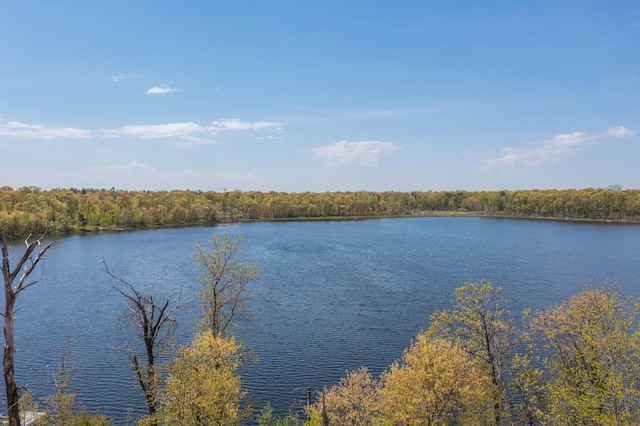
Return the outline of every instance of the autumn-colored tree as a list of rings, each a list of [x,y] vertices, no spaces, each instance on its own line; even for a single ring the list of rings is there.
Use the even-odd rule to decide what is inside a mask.
[[[422,333],[410,348],[405,351],[401,361],[395,363],[382,375],[381,380],[379,407],[384,419],[394,425],[398,424],[415,426],[422,425],[484,425],[491,421],[491,397],[490,381],[475,362],[458,343],[438,338],[432,339]]]
[[[210,224],[218,220],[271,219],[279,218],[408,215],[447,211],[458,211],[476,214],[506,215],[606,220],[640,221],[640,189],[622,189],[615,185],[608,188],[593,189],[496,191],[464,191],[360,192],[290,193],[270,191],[266,193],[255,191],[244,192],[237,190],[222,193],[181,190],[169,191],[127,191],[112,189],[53,189],[48,191],[35,187],[25,187],[15,190],[8,186],[0,187],[0,227],[11,237],[41,232],[47,226],[52,233],[65,233],[80,229],[85,231],[104,228],[123,227],[129,228],[183,224]]]
[[[191,426],[206,425],[235,426],[248,417],[251,411],[249,407],[245,405],[247,392],[242,389],[242,381],[236,370],[241,366],[240,348],[233,337],[225,338],[215,336],[210,329],[197,334],[190,346],[185,346],[178,350],[176,358],[166,365],[167,377],[163,388],[160,393],[160,413],[161,423],[167,426]]]
[[[548,424],[561,425],[606,424],[631,424],[636,422],[640,415],[640,395],[638,379],[640,375],[640,342],[638,332],[639,315],[633,299],[620,294],[616,285],[611,283],[604,283],[602,287],[588,287],[568,301],[552,308],[538,312],[531,317],[529,326],[534,342],[538,342],[546,355],[543,362],[549,376],[544,388],[546,401],[545,417]]]
[[[247,285],[258,277],[258,269],[257,264],[248,265],[240,262],[238,258],[241,248],[242,234],[238,235],[236,240],[225,233],[221,237],[215,233],[211,238],[212,251],[207,251],[197,243],[194,255],[197,265],[202,271],[198,277],[203,286],[201,294],[201,302],[200,306],[202,317],[200,325],[203,330],[211,330],[215,336],[228,334],[229,328],[239,319],[246,319],[250,314],[244,310],[244,303],[253,297],[254,293],[248,290]]]
[[[506,303],[500,293],[500,288],[495,287],[489,282],[483,280],[479,283],[472,283],[468,282],[455,290],[454,295],[453,307],[449,310],[435,312],[430,319],[431,323],[427,333],[430,337],[440,337],[456,343],[477,363],[481,370],[490,380],[492,386],[494,421],[496,425],[502,424],[508,415],[506,400],[506,372],[509,356],[515,341],[515,329],[509,311],[505,309]]]
[[[331,425],[356,426],[370,424],[377,414],[378,400],[378,383],[371,375],[365,366],[347,373],[347,377],[341,379],[339,384],[319,393],[317,400],[309,409],[310,417],[321,424],[324,415]]]

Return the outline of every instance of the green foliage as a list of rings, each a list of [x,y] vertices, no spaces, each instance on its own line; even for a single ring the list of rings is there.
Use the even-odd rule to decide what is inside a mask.
[[[28,388],[20,400],[21,424],[26,424],[27,420],[31,420],[31,426],[111,426],[113,422],[98,410],[95,414],[90,414],[84,411],[78,411],[74,404],[76,395],[72,393],[67,393],[66,390],[71,381],[72,375],[72,370],[67,365],[69,353],[65,352],[62,357],[60,368],[54,381],[55,389],[55,394],[45,397],[41,406]],[[41,407],[44,407],[45,411],[41,411]]]
[[[617,285],[607,282],[600,287],[590,286],[561,305],[534,313],[525,310],[524,328],[517,333],[498,289],[483,281],[479,283],[466,283],[455,291],[453,307],[449,310],[433,313],[429,329],[381,376],[380,382],[374,381],[364,368],[348,374],[339,384],[322,393],[309,410],[313,423],[349,425],[361,424],[382,425],[512,424],[525,425],[634,425],[640,416],[640,306],[632,297],[620,295]]]
[[[109,426],[113,423],[106,416],[98,411],[95,415],[91,415],[85,412],[81,412],[75,415],[70,418],[64,423],[54,423],[55,425],[74,426]]]
[[[531,348],[527,348],[524,353],[516,353],[511,361],[511,366],[509,387],[511,394],[515,397],[511,407],[513,411],[513,419],[516,424],[529,425],[535,425],[540,424],[544,417],[544,411],[546,408],[546,396],[544,390],[544,374],[543,370],[537,367],[541,362],[539,356],[534,356]]]
[[[215,336],[210,329],[197,334],[190,346],[180,348],[175,359],[166,365],[167,376],[163,387],[160,392],[160,403],[161,409],[159,415],[162,424],[166,426],[179,425],[201,426],[210,425],[230,426],[239,424],[250,415],[251,409],[245,405],[247,392],[242,389],[242,380],[236,372],[241,364],[240,348],[233,337],[225,338]]]
[[[546,402],[543,418],[556,425],[599,424],[630,424],[636,421],[640,415],[640,393],[638,381],[640,374],[640,342],[638,334],[639,315],[633,299],[619,294],[616,284],[604,283],[601,288],[589,287],[566,302],[553,308],[540,311],[531,317],[529,326],[533,341],[540,346],[544,354],[543,363],[547,370],[547,380],[544,386]]]
[[[309,416],[320,424],[325,416],[330,424],[337,424],[347,426],[353,426],[369,424],[378,416],[379,384],[371,375],[365,366],[355,371],[348,372],[346,377],[341,379],[338,385],[319,393],[316,402],[309,409]]]
[[[464,351],[460,345],[440,338],[431,339],[425,335],[419,335],[416,342],[404,353],[402,360],[393,364],[381,377],[380,402],[380,409],[386,421],[392,424],[415,425],[485,425],[490,423],[491,413],[489,409],[492,398],[489,377],[485,375],[474,360]]]
[[[202,284],[201,301],[200,308],[202,316],[200,328],[204,330],[210,330],[216,335],[227,335],[236,320],[240,319],[248,319],[249,315],[244,309],[244,303],[255,295],[247,289],[247,285],[258,277],[258,264],[248,265],[241,263],[238,259],[241,248],[242,235],[238,235],[237,239],[232,238],[225,232],[222,237],[216,234],[211,237],[212,251],[207,251],[197,244],[194,255],[197,265],[202,271],[198,278]]]
[[[82,230],[87,231],[105,228],[141,228],[214,223],[218,221],[287,219],[296,218],[332,218],[426,214],[444,212],[470,212],[476,214],[604,220],[640,220],[640,190],[632,189],[622,190],[618,187],[595,189],[500,191],[474,191],[350,192],[298,193],[243,191],[222,192],[208,191],[135,191],[83,189],[53,189],[46,191],[36,187],[23,187],[16,190],[0,186],[0,229],[4,229],[9,236],[19,236],[41,232],[47,225],[53,233],[64,233]]]
[[[507,303],[500,294],[500,288],[496,288],[489,282],[483,280],[479,283],[466,283],[455,290],[453,306],[450,310],[435,312],[430,318],[431,324],[427,332],[427,336],[443,338],[460,345],[463,350],[470,356],[490,379],[494,404],[494,421],[496,425],[504,423],[508,413],[506,405],[507,395],[506,372],[510,354],[515,342],[515,328],[509,311],[505,309]]]
[[[268,402],[267,405],[262,408],[259,414],[256,419],[259,426],[299,426],[303,424],[300,420],[298,414],[290,410],[285,416],[281,417],[274,415],[271,405]]]

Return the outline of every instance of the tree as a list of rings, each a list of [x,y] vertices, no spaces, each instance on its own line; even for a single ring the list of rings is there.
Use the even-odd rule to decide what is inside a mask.
[[[202,272],[198,277],[203,285],[200,308],[202,313],[201,328],[211,330],[217,337],[226,335],[234,321],[239,318],[248,318],[248,314],[244,310],[244,303],[253,297],[253,293],[248,292],[247,285],[258,277],[258,271],[257,264],[247,265],[239,262],[238,258],[241,247],[242,234],[238,235],[237,239],[233,239],[225,232],[221,238],[215,233],[211,238],[212,251],[206,251],[197,243],[194,257],[198,267],[202,268]]]
[[[161,410],[160,415],[162,424],[167,426],[182,425],[186,426],[211,425],[228,426],[237,425],[251,413],[250,408],[243,406],[247,393],[242,388],[242,381],[236,370],[241,366],[241,357],[240,348],[233,337],[226,338],[215,336],[210,329],[197,334],[190,346],[180,348],[175,359],[166,365],[167,377],[160,396]]]
[[[137,330],[138,336],[144,345],[144,353],[145,361],[140,361],[140,355],[135,352],[131,354],[132,365],[145,398],[149,415],[152,419],[157,411],[157,394],[160,383],[160,376],[156,366],[155,360],[159,352],[163,351],[170,342],[176,323],[172,315],[180,306],[179,302],[170,308],[170,298],[158,306],[154,301],[153,295],[145,295],[136,289],[133,285],[111,273],[106,263],[103,262],[105,272],[125,286],[126,290],[117,287],[113,288],[125,298],[125,312],[122,317],[129,325]]]
[[[385,419],[393,424],[416,425],[486,424],[490,416],[487,409],[487,403],[491,401],[489,381],[477,364],[458,343],[438,338],[432,340],[423,334],[418,336],[417,340],[404,354],[400,362],[396,362],[381,376],[380,409]]]
[[[310,417],[320,423],[324,415],[330,424],[349,426],[369,425],[377,414],[379,384],[371,375],[366,367],[362,367],[357,370],[347,373],[346,377],[341,379],[338,385],[320,393],[317,401],[309,409]]]
[[[78,412],[75,406],[75,394],[66,392],[71,382],[73,370],[69,363],[71,355],[70,347],[66,346],[63,351],[61,356],[59,368],[54,378],[54,386],[55,390],[54,394],[49,396],[44,399],[45,413],[40,413],[38,405],[29,389],[20,400],[21,412],[26,424],[27,418],[31,417],[30,425],[37,426],[109,426],[113,423],[103,414],[99,412],[92,415],[84,411]]]
[[[494,421],[497,426],[502,423],[507,412],[506,405],[506,381],[505,374],[509,353],[514,344],[515,331],[509,310],[505,310],[506,302],[500,295],[500,288],[494,288],[491,283],[483,280],[479,283],[466,283],[454,291],[454,304],[451,310],[435,312],[430,318],[431,324],[427,332],[429,336],[444,338],[456,342],[476,361],[491,380],[494,405]]]
[[[640,395],[638,379],[640,375],[640,342],[638,333],[639,315],[633,299],[620,294],[615,284],[605,282],[601,288],[588,287],[568,301],[553,308],[540,311],[531,317],[529,326],[533,341],[539,344],[544,354],[543,362],[548,374],[544,389],[546,404],[545,416],[548,423],[558,425],[605,424],[628,424],[636,422],[640,413],[638,402]]]
[[[262,408],[259,414],[256,418],[258,426],[298,426],[302,425],[302,424],[297,413],[290,410],[285,416],[281,417],[273,414],[273,409],[268,402],[267,405]]]
[[[5,303],[5,309],[2,315],[4,319],[4,346],[3,371],[6,389],[7,407],[10,426],[20,426],[19,405],[19,394],[14,372],[14,355],[15,351],[14,334],[14,312],[16,299],[20,293],[39,281],[26,281],[37,265],[44,257],[45,253],[51,246],[51,241],[42,247],[34,259],[32,256],[37,247],[41,246],[41,240],[46,235],[46,230],[37,240],[29,243],[30,236],[25,240],[26,250],[13,269],[10,267],[9,250],[5,232],[0,230],[2,241],[2,269],[4,281]],[[14,281],[18,279],[18,283],[14,287]],[[20,271],[23,271],[19,278]]]
[[[513,416],[512,420],[514,424],[531,426],[543,424],[546,401],[544,390],[544,372],[540,367],[540,361],[539,356],[535,356],[530,344],[524,352],[515,354],[511,361],[510,382],[510,391],[515,400],[512,406]]]

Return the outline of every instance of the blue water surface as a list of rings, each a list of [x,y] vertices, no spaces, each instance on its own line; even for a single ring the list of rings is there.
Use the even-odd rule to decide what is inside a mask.
[[[414,337],[429,325],[429,316],[436,310],[450,308],[452,291],[465,282],[486,279],[501,287],[517,318],[524,308],[542,309],[563,301],[589,283],[616,278],[623,292],[640,297],[640,226],[631,225],[478,218],[414,218],[337,222],[274,222],[242,223],[221,226],[95,234],[56,238],[42,269],[35,273],[41,282],[19,295],[16,325],[16,379],[42,397],[52,392],[52,380],[65,347],[71,348],[74,377],[72,388],[81,407],[92,411],[98,408],[115,419],[115,424],[128,424],[145,412],[144,401],[129,365],[129,349],[139,344],[134,331],[119,318],[124,311],[123,299],[112,287],[119,284],[103,271],[103,259],[114,273],[158,299],[181,300],[177,341],[185,343],[193,336],[200,287],[192,255],[196,242],[206,247],[213,233],[243,234],[242,262],[259,264],[260,278],[251,286],[258,296],[247,305],[255,321],[240,324],[237,333],[254,357],[240,371],[250,394],[261,405],[269,401],[279,415],[305,405],[308,386],[315,390],[335,384],[347,371],[366,365],[376,376],[401,355]],[[22,253],[24,242],[11,246],[12,254]]]

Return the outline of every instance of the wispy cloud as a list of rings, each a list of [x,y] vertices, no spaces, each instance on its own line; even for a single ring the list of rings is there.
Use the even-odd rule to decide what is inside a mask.
[[[273,128],[271,129],[280,130],[281,123],[273,122],[250,122],[235,119],[231,120],[213,121],[210,126],[202,126],[192,122],[185,122],[151,125],[128,125],[116,130],[105,129],[101,129],[102,137],[130,137],[144,139],[174,138],[186,140],[188,142],[179,144],[180,148],[195,144],[213,143],[213,141],[202,138],[214,136],[219,133],[227,131],[254,130]]]
[[[264,121],[252,122],[242,121],[238,119],[223,119],[219,121],[213,121],[209,130],[213,135],[224,131],[233,130],[254,130],[270,128],[274,128],[279,129],[282,125],[282,123],[276,122],[270,122]]]
[[[179,91],[179,89],[168,87],[170,86],[164,85],[160,85],[162,86],[156,86],[151,88],[146,91],[146,94],[166,94],[174,92]]]
[[[550,140],[545,141],[533,148],[520,148],[518,149],[509,147],[502,150],[498,156],[484,160],[484,170],[491,171],[502,169],[519,169],[537,166],[554,162],[561,158],[576,152],[600,139],[608,137],[616,137],[620,138],[635,135],[633,131],[622,126],[615,127],[611,127],[605,132],[598,134],[589,135],[581,132],[575,132],[568,134],[561,134],[556,136]]]
[[[56,139],[85,139],[93,136],[105,138],[167,139],[177,139],[181,142],[174,145],[180,148],[198,144],[214,144],[212,137],[222,132],[253,130],[253,131],[264,130],[277,133],[281,131],[282,124],[278,122],[262,121],[250,122],[237,119],[214,121],[207,125],[200,125],[193,122],[181,122],[161,124],[126,125],[116,129],[103,128],[96,131],[69,127],[47,127],[36,124],[30,124],[14,121],[6,121],[0,118],[0,137],[6,137],[47,140]],[[268,135],[260,138],[271,139],[277,137]]]
[[[623,126],[617,126],[613,127],[610,127],[605,134],[606,136],[621,137],[633,136],[636,133],[632,130],[628,129]]]
[[[137,79],[141,78],[133,74],[124,73],[120,73],[120,74],[111,75],[110,78],[112,82],[120,82],[126,80]]]
[[[344,140],[333,144],[325,145],[312,149],[312,151],[316,156],[326,159],[328,165],[332,165],[351,164],[373,166],[377,165],[380,159],[392,152],[402,147],[389,142],[375,141],[366,141],[354,142]]]
[[[201,134],[206,131],[204,127],[191,122],[184,122],[180,123],[172,123],[156,125],[130,125],[124,126],[117,130],[102,129],[104,137],[131,137],[143,139],[172,138],[179,138],[193,136]]]
[[[52,128],[34,124],[29,124],[13,121],[5,121],[0,118],[0,137],[5,136],[18,138],[35,139],[40,139],[47,140],[63,138],[72,139],[81,139],[88,138],[92,135],[89,130],[67,127]]]

